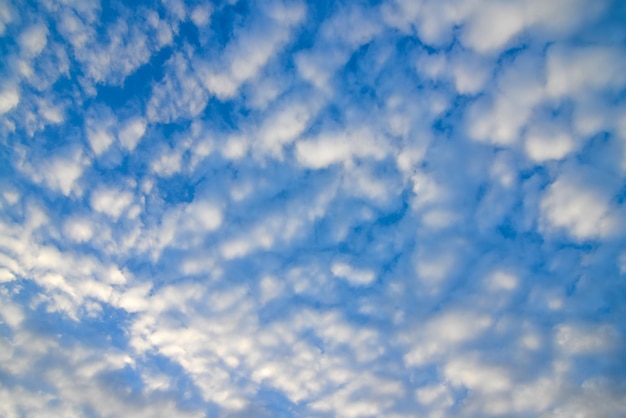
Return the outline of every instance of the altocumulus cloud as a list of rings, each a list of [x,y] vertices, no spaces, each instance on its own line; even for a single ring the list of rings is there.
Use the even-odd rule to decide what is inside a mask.
[[[189,417],[626,417],[626,33],[626,6],[620,0],[398,0],[357,2],[288,0],[252,1],[122,1],[0,0],[0,416]]]

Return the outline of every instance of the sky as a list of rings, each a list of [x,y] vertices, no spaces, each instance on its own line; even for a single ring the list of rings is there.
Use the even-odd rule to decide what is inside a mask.
[[[0,0],[0,417],[97,417],[322,418],[495,417],[620,418],[626,414],[626,3],[620,0],[292,0],[236,1]]]

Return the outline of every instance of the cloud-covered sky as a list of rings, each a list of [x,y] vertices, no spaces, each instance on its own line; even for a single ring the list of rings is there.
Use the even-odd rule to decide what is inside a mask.
[[[160,1],[0,0],[0,417],[388,417],[560,417],[618,418],[626,416],[626,5],[622,0],[368,0],[359,2],[284,0]]]

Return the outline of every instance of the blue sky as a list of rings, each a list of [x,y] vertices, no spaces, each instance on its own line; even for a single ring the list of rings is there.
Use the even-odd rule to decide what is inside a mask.
[[[0,417],[136,417],[576,417],[626,417],[626,356],[626,8],[620,0],[402,0],[353,2],[292,0],[191,2],[172,0],[134,2],[62,0],[0,1]]]

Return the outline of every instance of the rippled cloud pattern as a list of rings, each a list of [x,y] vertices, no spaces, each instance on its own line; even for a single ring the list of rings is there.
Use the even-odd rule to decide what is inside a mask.
[[[618,418],[626,416],[626,5],[621,0],[366,0],[361,2],[285,0],[160,1],[0,0],[0,417],[345,417],[561,417]]]

